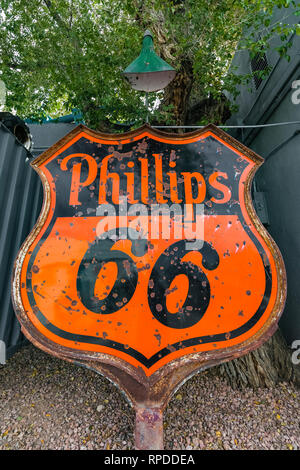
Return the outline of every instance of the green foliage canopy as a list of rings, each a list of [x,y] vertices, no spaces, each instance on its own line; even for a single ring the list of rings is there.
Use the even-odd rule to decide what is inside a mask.
[[[272,16],[276,8],[286,9],[293,6],[295,15],[299,15],[299,3],[287,0],[83,0],[0,0],[0,79],[4,81],[8,90],[6,109],[15,111],[20,117],[41,120],[48,116],[55,117],[68,113],[74,108],[80,109],[89,127],[102,128],[108,122],[142,122],[145,118],[143,95],[132,90],[121,73],[140,52],[143,33],[146,28],[153,32],[156,52],[175,68],[181,71],[188,63],[191,83],[187,104],[210,96],[219,97],[225,89],[234,94],[237,84],[250,77],[242,77],[228,70],[237,45],[253,54],[263,51],[267,48],[271,38],[277,35],[282,42],[277,51],[288,58],[289,35],[299,32],[299,25],[285,23],[283,14],[281,22],[272,22]],[[154,109],[156,97],[162,98],[162,103],[151,117],[166,123],[172,123],[172,101],[164,104],[162,92],[150,96],[150,104]]]

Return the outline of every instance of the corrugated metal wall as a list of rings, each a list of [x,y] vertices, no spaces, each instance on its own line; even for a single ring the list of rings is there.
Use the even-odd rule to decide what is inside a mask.
[[[15,136],[0,122],[0,267],[0,341],[4,341],[6,348],[6,360],[26,341],[20,330],[19,324],[16,318],[11,301],[11,277],[13,264],[20,246],[32,228],[40,212],[42,201],[42,185],[38,176],[26,160],[31,155],[18,141]]]

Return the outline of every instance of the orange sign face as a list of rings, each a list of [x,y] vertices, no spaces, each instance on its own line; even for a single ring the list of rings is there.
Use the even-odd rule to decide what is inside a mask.
[[[146,126],[128,135],[102,135],[80,126],[31,164],[39,172],[44,184],[44,206],[37,224],[21,249],[15,267],[13,289],[14,306],[25,333],[38,345],[69,358],[92,358],[101,362],[109,357],[111,362],[141,369],[149,376],[173,361],[188,355],[208,354],[217,358],[224,354],[240,355],[244,348],[273,333],[284,304],[285,292],[284,268],[278,249],[256,217],[250,198],[250,182],[262,159],[211,125],[197,133],[172,136],[158,132]]]

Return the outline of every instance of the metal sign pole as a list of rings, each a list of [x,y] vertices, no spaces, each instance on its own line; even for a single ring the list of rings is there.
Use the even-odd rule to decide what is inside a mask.
[[[163,450],[163,410],[157,407],[150,407],[136,406],[135,409],[136,414],[135,429],[135,446],[137,450]]]
[[[147,112],[146,117],[146,122],[148,125],[149,121],[149,112],[148,105],[149,107],[148,96],[148,92],[146,92],[145,97],[145,104]]]

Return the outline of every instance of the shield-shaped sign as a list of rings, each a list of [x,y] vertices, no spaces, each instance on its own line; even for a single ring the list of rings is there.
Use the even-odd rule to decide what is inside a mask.
[[[44,204],[38,222],[20,250],[15,266],[13,284],[13,299],[16,312],[25,334],[37,345],[46,351],[101,371],[121,385],[134,402],[144,400],[150,389],[165,377],[164,394],[196,370],[242,355],[263,343],[275,330],[284,305],[286,289],[284,265],[278,248],[258,219],[251,203],[250,187],[254,174],[263,159],[211,124],[200,131],[183,135],[162,133],[146,125],[135,131],[121,135],[104,135],[79,126],[31,163],[42,179],[44,188]],[[143,394],[137,384],[148,390]]]

